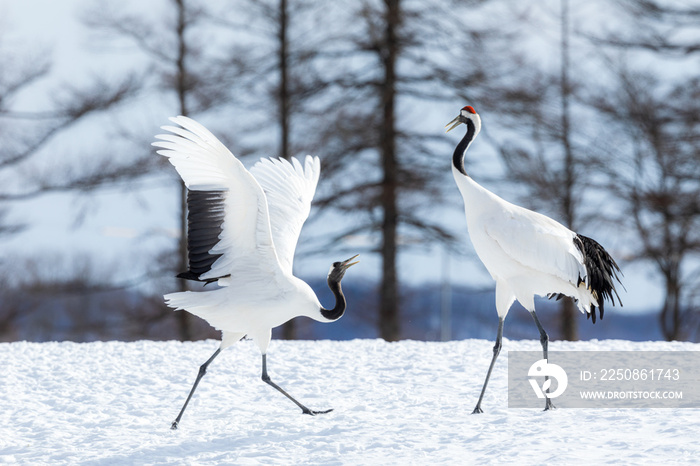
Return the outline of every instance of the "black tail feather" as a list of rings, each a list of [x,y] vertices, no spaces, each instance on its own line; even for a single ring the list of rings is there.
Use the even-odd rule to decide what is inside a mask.
[[[594,240],[580,234],[575,237],[575,244],[582,254],[587,275],[587,279],[588,287],[598,302],[598,308],[600,319],[603,320],[604,310],[604,304],[605,300],[610,300],[613,305],[616,305],[615,298],[617,298],[617,302],[622,308],[622,304],[618,293],[615,287],[615,281],[622,284],[619,277],[622,273],[616,262],[602,246]],[[590,311],[587,315],[591,318],[594,324],[596,321],[595,306],[591,304]]]
[[[617,298],[617,303],[622,307],[621,301],[615,287],[615,281],[622,284],[618,274],[623,275],[615,261],[603,247],[593,239],[580,235],[576,235],[574,242],[583,255],[584,265],[587,272],[588,287],[595,297],[599,304],[597,308],[601,320],[603,320],[605,299],[609,299],[613,305],[616,305],[615,298]],[[591,305],[586,317],[595,324],[597,320],[595,305]],[[553,293],[548,295],[548,299],[554,299],[559,300],[566,295],[559,293]],[[579,278],[579,284],[584,281],[580,276]]]

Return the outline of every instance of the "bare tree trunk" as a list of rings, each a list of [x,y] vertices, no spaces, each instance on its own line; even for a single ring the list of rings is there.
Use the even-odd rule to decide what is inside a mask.
[[[288,23],[287,0],[280,0],[279,7],[279,13],[280,17],[279,24],[279,33],[278,37],[279,43],[279,49],[278,53],[280,77],[279,92],[279,120],[281,136],[280,149],[280,157],[288,160],[290,156],[289,152],[290,110],[290,95],[288,87],[288,68],[289,64],[288,55],[288,42],[287,31]]]
[[[564,186],[562,204],[564,216],[568,227],[573,229],[575,218],[573,194],[573,186],[575,182],[574,169],[574,157],[570,134],[570,122],[569,107],[571,92],[568,73],[570,64],[569,53],[569,0],[561,0],[561,110],[562,142],[564,153]],[[578,332],[576,316],[576,307],[573,300],[568,297],[563,297],[560,307],[561,321],[561,333],[563,339],[571,341],[578,340]]]
[[[399,20],[399,0],[385,0],[386,6],[385,52],[382,57],[382,63],[384,70],[384,78],[381,88],[382,123],[380,138],[380,147],[383,173],[381,202],[383,210],[382,231],[383,242],[381,247],[382,265],[382,283],[380,293],[379,326],[380,336],[387,341],[394,341],[400,339],[398,278],[396,266],[397,256],[397,230],[398,226],[397,183],[398,164],[396,154],[396,141],[395,112],[396,82],[395,68],[398,50],[397,31]]]
[[[578,340],[578,328],[576,319],[578,314],[577,306],[574,300],[569,297],[563,297],[560,303],[561,331],[561,337],[563,340],[574,341]]]
[[[680,296],[681,288],[677,278],[677,273],[671,272],[666,274],[666,294],[663,308],[660,315],[660,322],[662,331],[664,338],[668,341],[678,340],[682,338],[681,331],[681,317]]]
[[[280,76],[279,93],[279,112],[280,140],[279,157],[286,159],[290,158],[289,148],[290,116],[290,93],[288,87],[288,40],[287,31],[288,21],[287,0],[279,0],[279,25],[278,38],[279,44],[278,55]],[[289,340],[296,339],[297,330],[295,320],[290,320],[282,326],[282,338]]]
[[[176,91],[179,105],[179,113],[184,116],[188,116],[188,110],[186,102],[187,86],[186,64],[185,61],[187,50],[185,39],[186,21],[184,0],[175,0],[177,7],[178,16],[177,29],[178,48],[177,65],[177,87]],[[180,197],[181,201],[180,210],[180,235],[178,251],[179,257],[179,262],[178,270],[181,272],[188,270],[187,229],[187,189],[183,181],[180,181]],[[192,328],[190,314],[183,311],[176,313],[178,325],[179,336],[182,341],[192,340]],[[179,287],[180,291],[186,291],[188,287],[187,279],[179,279]]]

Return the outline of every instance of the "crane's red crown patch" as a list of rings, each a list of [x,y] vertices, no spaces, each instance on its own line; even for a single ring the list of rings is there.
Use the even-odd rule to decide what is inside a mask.
[[[461,109],[464,110],[465,110],[469,112],[469,113],[476,114],[476,112],[472,106],[466,106]]]

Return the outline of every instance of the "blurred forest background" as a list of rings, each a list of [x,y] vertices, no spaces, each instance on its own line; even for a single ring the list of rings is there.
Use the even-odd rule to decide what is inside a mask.
[[[625,309],[608,307],[604,320],[592,327],[568,300],[537,302],[552,339],[618,338],[700,340],[700,0],[357,0],[342,2],[311,0],[8,1],[0,2],[0,273],[0,341],[194,339],[218,337],[218,333],[196,317],[164,308],[162,294],[192,286],[173,277],[187,268],[182,233],[185,223],[184,190],[173,168],[149,146],[169,116],[188,115],[204,124],[250,167],[259,157],[319,155],[322,166],[321,181],[297,251],[296,274],[310,283],[324,303],[332,299],[324,281],[330,263],[361,252],[363,262],[349,271],[343,283],[350,307],[342,321],[327,326],[298,318],[274,332],[278,338],[493,339],[496,327],[493,285],[470,247],[460,198],[450,171],[451,156],[460,135],[445,135],[443,127],[467,103],[479,110],[484,127],[467,160],[473,178],[509,200],[547,214],[575,230],[598,239],[621,264],[628,293],[621,293]],[[528,314],[513,307],[504,334],[510,338],[534,338],[537,334]]]

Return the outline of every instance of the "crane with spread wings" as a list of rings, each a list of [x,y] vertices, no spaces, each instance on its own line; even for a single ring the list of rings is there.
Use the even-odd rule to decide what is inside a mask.
[[[320,173],[319,157],[306,156],[303,164],[296,159],[262,159],[250,171],[206,128],[190,118],[180,116],[171,119],[177,126],[163,126],[169,134],[156,135],[158,153],[168,158],[187,186],[188,229],[187,236],[189,270],[177,276],[185,279],[217,284],[219,288],[203,291],[187,291],[168,294],[164,297],[168,306],[177,310],[185,310],[204,319],[222,332],[222,340],[217,350],[201,367],[191,391],[171,428],[176,429],[191,398],[211,362],[227,347],[247,336],[256,342],[262,354],[262,380],[286,396],[306,414],[313,415],[330,411],[313,411],[299,402],[271,380],[267,371],[267,350],[271,337],[271,329],[297,316],[305,316],[321,322],[334,322],[345,313],[346,301],[340,284],[347,269],[357,263],[354,256],[347,260],[333,263],[327,277],[328,285],[335,297],[335,306],[330,309],[324,308],[309,285],[292,274],[294,254],[301,229],[308,216]]]

